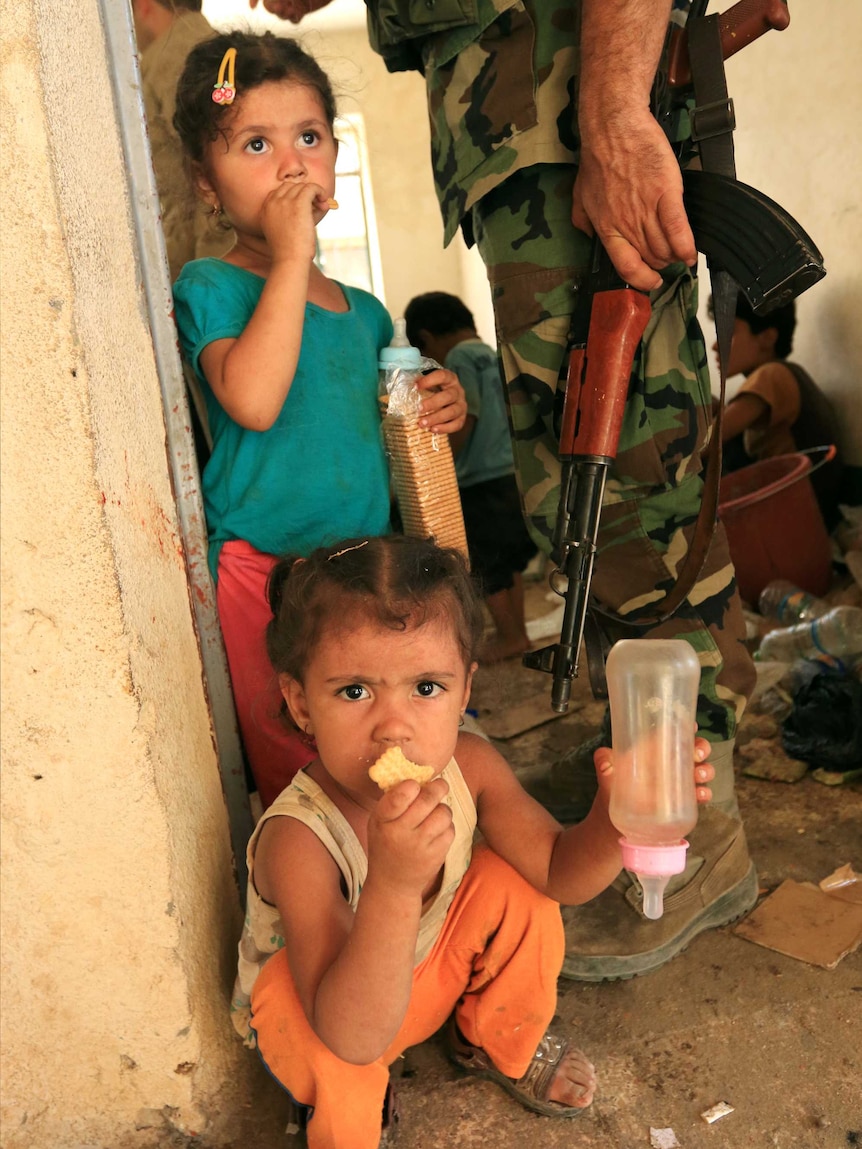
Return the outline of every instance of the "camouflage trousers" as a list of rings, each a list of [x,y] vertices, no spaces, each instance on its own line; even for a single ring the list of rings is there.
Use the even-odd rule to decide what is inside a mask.
[[[690,544],[703,489],[701,454],[708,442],[711,420],[711,395],[704,340],[696,318],[697,278],[681,265],[667,273],[664,284],[652,295],[652,314],[634,365],[616,460],[610,469],[603,503],[592,589],[596,602],[634,622],[650,616],[672,585]],[[539,165],[517,172],[473,207],[471,223],[491,286],[517,473],[527,525],[537,544],[549,554],[559,499],[558,429],[565,389],[565,352],[575,297],[583,285],[593,241],[570,224],[573,169],[569,166]],[[646,632],[652,638],[683,638],[694,647],[702,667],[698,712],[699,732],[715,742],[732,738],[755,679],[753,663],[744,643],[745,627],[724,531],[719,523],[699,579],[671,620]],[[611,641],[639,632],[602,620]]]

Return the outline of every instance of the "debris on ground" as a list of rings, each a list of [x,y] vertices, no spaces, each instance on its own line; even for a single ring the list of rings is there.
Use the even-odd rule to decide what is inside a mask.
[[[806,762],[790,757],[779,744],[768,738],[751,738],[737,750],[737,760],[745,775],[775,782],[796,783],[807,774],[809,768]]]
[[[699,1115],[706,1123],[711,1124],[720,1119],[734,1112],[734,1107],[725,1101],[720,1101]]]
[[[680,1144],[676,1137],[673,1128],[656,1128],[650,1127],[649,1133],[651,1149],[680,1149]]]
[[[739,729],[735,754],[737,766],[745,775],[773,782],[795,783],[807,775],[824,784],[837,785],[862,777],[862,645],[856,632],[844,634],[840,654],[827,654],[816,640],[803,657],[790,653],[784,661],[767,654],[765,636],[774,639],[808,627],[817,636],[816,628],[839,611],[857,620],[862,606],[862,585],[857,578],[859,550],[849,549],[850,562],[843,565],[839,557],[830,590],[820,599],[779,579],[765,588],[761,596],[762,615],[749,608],[745,613],[749,649],[767,658],[757,662],[757,683]],[[792,620],[803,606],[812,617],[789,627],[780,624]],[[770,590],[798,592],[786,594],[777,607],[768,594]],[[799,644],[785,643],[789,650]]]
[[[842,867],[818,885],[787,879],[732,931],[738,936],[779,953],[825,969],[834,969],[843,958],[857,949],[862,942],[862,882],[849,865]]]

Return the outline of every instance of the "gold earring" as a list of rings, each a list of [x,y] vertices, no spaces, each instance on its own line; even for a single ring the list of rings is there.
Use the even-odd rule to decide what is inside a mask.
[[[215,202],[210,209],[210,215],[214,217],[220,217],[223,213],[223,209],[221,205]]]

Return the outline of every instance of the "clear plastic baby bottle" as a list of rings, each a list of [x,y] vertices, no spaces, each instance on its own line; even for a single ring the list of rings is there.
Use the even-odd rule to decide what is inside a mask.
[[[617,642],[609,653],[606,669],[610,703],[614,766],[609,818],[622,835],[623,866],[636,875],[643,889],[643,912],[648,919],[659,919],[663,912],[663,893],[669,877],[684,870],[688,843],[684,837],[697,823],[697,806],[693,771],[696,705],[700,675],[699,661],[692,647],[683,640],[628,639]]]

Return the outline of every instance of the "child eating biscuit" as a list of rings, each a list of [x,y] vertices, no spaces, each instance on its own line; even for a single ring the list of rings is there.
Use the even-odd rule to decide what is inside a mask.
[[[248,906],[234,1002],[235,1024],[306,1115],[309,1149],[377,1149],[391,1102],[388,1067],[406,1048],[425,1040],[446,1023],[449,1055],[463,1070],[493,1079],[524,1105],[542,1115],[573,1118],[591,1104],[596,1084],[593,1066],[567,1035],[549,1032],[565,948],[559,903],[578,904],[598,895],[621,871],[619,836],[607,817],[612,752],[596,751],[599,792],[585,821],[564,829],[522,789],[511,769],[488,741],[458,729],[467,704],[483,627],[481,607],[460,553],[422,540],[393,536],[354,540],[279,563],[271,576],[268,650],[293,722],[316,742],[318,756],[267,809],[248,846]],[[430,767],[430,781],[408,778],[383,791],[368,771],[383,757],[384,778],[394,756]],[[693,743],[699,784],[713,777],[701,739]],[[477,827],[485,844],[473,848]]]

